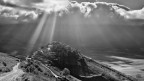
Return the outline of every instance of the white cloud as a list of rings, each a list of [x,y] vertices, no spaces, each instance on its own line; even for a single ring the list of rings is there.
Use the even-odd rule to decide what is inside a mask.
[[[60,12],[59,15],[61,15],[65,13],[67,14],[67,12],[74,12],[73,9],[76,8],[87,17],[92,15],[92,12],[100,8],[105,9],[106,9],[110,12],[114,13],[115,14],[119,14],[116,16],[120,16],[122,17],[126,20],[139,20],[143,21],[144,19],[144,8],[139,10],[132,10],[129,8],[123,5],[122,5],[115,3],[99,2],[95,1],[97,2],[83,2],[79,3],[76,1],[60,0],[44,0],[40,2],[34,3],[36,2],[32,2],[34,0],[30,0],[31,1],[31,7],[33,7],[41,10],[42,11],[46,11],[47,13],[56,12]],[[29,0],[22,0],[23,1],[17,0],[4,0],[5,2],[16,3],[14,4],[19,3],[23,3],[21,2],[27,3],[25,2]],[[29,14],[33,14],[33,15],[36,19],[38,15],[34,12]]]
[[[44,0],[43,2],[34,4],[32,5],[35,7],[45,11],[49,13],[50,12],[54,11],[55,12],[63,10],[66,10],[69,4],[69,1],[67,0]]]
[[[8,19],[11,19],[18,22],[20,21],[24,22],[28,22],[30,20],[34,20],[38,18],[39,15],[40,14],[32,10],[30,10],[15,8],[6,6],[0,5],[0,17]]]

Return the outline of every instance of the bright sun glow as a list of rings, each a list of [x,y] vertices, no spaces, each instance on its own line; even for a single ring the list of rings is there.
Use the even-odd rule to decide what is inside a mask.
[[[45,28],[43,29],[48,30],[46,29],[51,30],[49,36],[50,34],[49,41],[49,42],[53,41],[53,39],[55,28],[56,23],[57,19],[57,14],[55,13],[53,18],[52,25],[51,25],[47,23],[49,22],[51,22],[47,20],[48,16],[48,12],[49,13],[53,11],[56,12],[61,10],[65,10],[69,4],[69,1],[67,0],[44,0],[44,2],[35,4],[33,4],[34,6],[40,9],[42,9],[46,12],[45,13],[42,18],[38,26],[37,27],[37,28],[34,33],[30,41],[29,40],[29,44],[28,48],[30,48],[26,51],[29,53],[31,52],[33,48],[36,44],[39,38],[41,33],[45,36],[45,34],[47,34],[47,31],[46,33],[41,29]],[[45,23],[46,23],[49,25],[44,26]]]
[[[34,6],[40,9],[42,9],[46,11],[46,12],[57,11],[63,10],[67,8],[66,7],[69,5],[69,1],[67,0],[44,0],[44,2],[40,3],[34,4]]]

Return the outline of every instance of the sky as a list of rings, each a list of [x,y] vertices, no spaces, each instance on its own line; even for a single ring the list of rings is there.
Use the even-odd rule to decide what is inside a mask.
[[[0,10],[1,16],[0,15],[1,21],[1,31],[5,31],[0,33],[3,37],[4,36],[6,31],[10,33],[5,34],[9,35],[11,32],[6,29],[10,26],[14,27],[16,30],[10,28],[14,31],[18,31],[13,33],[11,37],[14,37],[19,42],[28,42],[28,44],[32,45],[39,41],[39,45],[43,45],[48,43],[50,41],[58,41],[66,43],[71,45],[75,47],[85,47],[108,48],[136,48],[140,49],[144,48],[144,36],[143,38],[144,30],[143,26],[144,20],[144,15],[143,0],[130,0],[132,1],[126,0],[99,0],[102,2],[94,2],[89,0],[89,2],[85,2],[82,0],[77,1],[59,0],[2,0],[4,1],[2,2],[7,4],[7,6],[2,5],[1,7],[0,5],[1,11]],[[22,26],[20,26],[16,24],[25,24]],[[14,45],[14,41],[10,44]],[[8,40],[8,38],[7,37],[3,38]],[[29,31],[26,31],[28,27]],[[35,47],[33,46],[27,46],[30,47]],[[14,5],[9,5],[9,4],[13,4]],[[26,33],[28,34],[24,34],[24,32]],[[23,38],[26,37],[26,39]],[[45,14],[47,15],[42,15]],[[4,26],[6,25],[7,27]],[[19,28],[16,27],[18,26]],[[8,45],[9,47],[9,42]]]

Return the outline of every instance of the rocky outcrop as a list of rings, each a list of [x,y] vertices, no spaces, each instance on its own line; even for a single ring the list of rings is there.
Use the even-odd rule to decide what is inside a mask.
[[[70,74],[84,81],[94,81],[98,80],[109,81],[137,81],[137,80],[124,74],[117,71],[113,69],[106,65],[100,63],[90,58],[85,56],[82,54],[77,50],[65,44],[58,42],[52,42],[52,43],[40,48],[39,50],[35,52],[32,56],[32,58],[40,61],[44,63],[45,64],[59,68],[61,70],[65,69],[63,68],[68,68],[70,70]]]
[[[82,54],[77,50],[65,44],[57,42],[54,42],[42,47],[31,55],[32,56],[26,57],[26,60],[22,61],[15,61],[11,58],[8,58],[8,56],[3,56],[8,59],[7,60],[8,62],[5,61],[1,62],[0,69],[3,67],[5,68],[9,66],[10,65],[9,62],[15,62],[8,71],[3,71],[3,72],[0,76],[0,81],[137,81],[137,80],[113,69],[106,65],[101,64],[101,63],[94,60]],[[0,58],[0,60],[4,60],[6,59]]]
[[[41,61],[46,64],[51,64],[53,66],[57,67],[61,69],[68,68],[70,71],[72,75],[77,76],[81,75],[85,76],[88,75],[93,74],[93,71],[90,70],[85,59],[80,53],[78,50],[74,49],[67,45],[57,42],[53,42],[52,44],[48,44],[47,46],[42,47],[39,51],[35,52],[34,57],[33,55],[33,59],[35,59]]]

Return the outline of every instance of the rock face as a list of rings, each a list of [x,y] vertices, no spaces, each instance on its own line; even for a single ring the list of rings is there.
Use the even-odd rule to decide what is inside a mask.
[[[8,68],[8,70],[4,70],[2,74],[1,72],[0,78],[0,81],[137,81],[137,80],[131,77],[125,75],[113,69],[94,60],[81,54],[78,50],[74,49],[69,46],[62,43],[56,42],[54,42],[42,47],[31,55],[30,57],[27,57],[25,61],[15,61],[14,58],[8,58],[8,56],[3,56],[8,59],[7,60],[8,62],[4,61],[6,59],[0,58],[1,61],[0,70],[3,66],[4,68],[4,69]],[[10,65],[9,61],[10,62],[12,62],[11,69],[10,68],[9,70]]]

